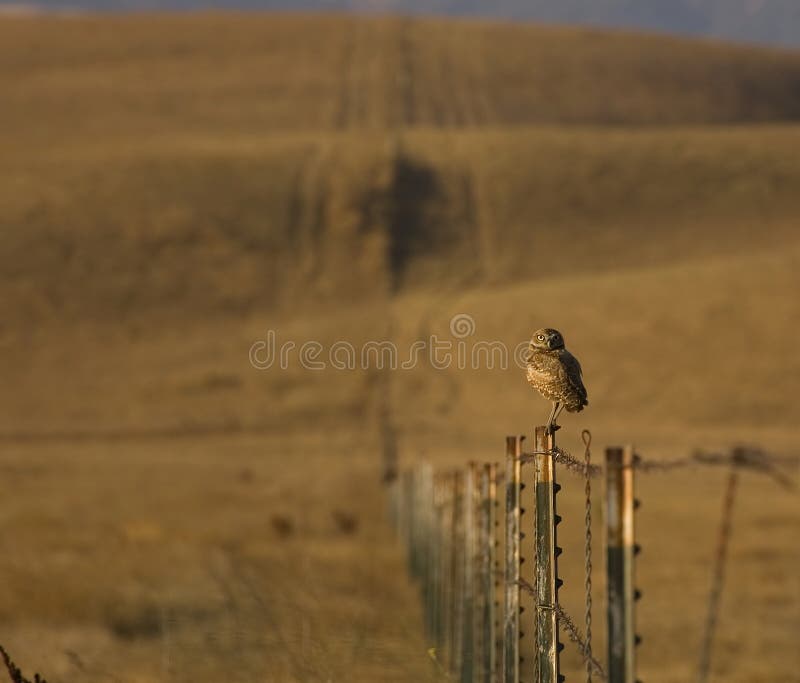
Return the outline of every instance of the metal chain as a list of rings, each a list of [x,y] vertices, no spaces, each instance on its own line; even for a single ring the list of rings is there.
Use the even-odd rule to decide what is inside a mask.
[[[591,642],[592,632],[592,544],[591,491],[591,444],[592,436],[590,430],[582,430],[582,440],[585,446],[584,462],[585,490],[585,631],[586,635],[585,646],[586,677],[587,683],[592,683],[592,646]]]

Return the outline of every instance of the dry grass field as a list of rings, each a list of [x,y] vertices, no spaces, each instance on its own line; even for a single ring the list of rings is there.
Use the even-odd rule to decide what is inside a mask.
[[[465,342],[500,340],[512,348],[542,324],[558,327],[583,363],[591,404],[582,415],[563,417],[562,446],[578,452],[580,428],[592,428],[595,447],[633,441],[649,459],[752,442],[779,454],[797,454],[800,306],[800,98],[800,54],[620,33],[469,22],[278,15],[155,16],[0,20],[0,287],[0,477],[5,493],[0,504],[0,640],[26,672],[41,671],[51,683],[420,681],[436,679],[400,550],[390,538],[380,480],[380,410],[389,405],[403,463],[428,458],[440,467],[502,455],[504,434],[530,431],[547,413],[517,367],[437,370],[427,361],[397,372],[253,368],[249,348],[273,329],[280,343],[393,340],[404,359],[413,343],[435,335],[450,340],[450,318],[468,313],[477,327]],[[745,477],[736,511],[713,680],[740,683],[797,680],[800,612],[798,497],[753,474]],[[641,679],[656,683],[684,683],[695,668],[724,473],[699,470],[650,476],[641,482]],[[567,481],[563,498],[565,604],[580,614],[581,483]],[[602,560],[597,545],[595,622],[602,624]],[[572,681],[580,664],[568,648],[564,668]]]

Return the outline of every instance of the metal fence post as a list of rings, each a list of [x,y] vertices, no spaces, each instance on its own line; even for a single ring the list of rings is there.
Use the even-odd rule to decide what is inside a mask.
[[[397,477],[390,482],[387,482],[388,490],[388,511],[389,521],[396,538],[399,538],[400,530],[400,522],[399,518],[400,504],[400,481]]]
[[[559,643],[556,607],[558,603],[557,593],[561,583],[557,576],[556,556],[560,553],[556,540],[556,526],[560,520],[555,509],[555,495],[559,487],[555,480],[553,449],[555,445],[554,436],[545,426],[537,426],[535,430],[536,548],[535,586],[536,598],[536,648],[539,683],[558,683],[560,679],[559,672],[559,653],[561,648]]]
[[[523,437],[506,437],[506,499],[505,522],[505,563],[503,665],[503,683],[519,683],[520,658],[519,653],[520,625],[520,525],[521,457]]]
[[[417,505],[419,509],[419,560],[420,586],[424,609],[426,635],[430,636],[432,632],[433,610],[432,588],[433,578],[433,565],[432,561],[434,548],[433,530],[434,522],[433,477],[433,470],[431,464],[424,461],[419,467],[418,496]]]
[[[638,597],[634,584],[634,556],[637,551],[634,539],[634,452],[631,446],[623,448],[607,448],[606,453],[607,489],[606,539],[607,547],[608,677],[609,683],[636,683],[635,648],[638,641],[635,631],[635,601]]]
[[[481,592],[482,596],[480,620],[481,632],[481,673],[480,680],[484,683],[495,683],[497,671],[496,650],[496,612],[495,608],[496,592],[496,579],[495,574],[497,541],[496,534],[497,467],[493,464],[486,464],[483,468],[481,480],[481,537],[480,541],[481,577]]]
[[[411,517],[411,536],[413,540],[412,565],[412,572],[415,579],[419,580],[422,586],[423,580],[422,571],[424,559],[423,552],[424,536],[423,519],[424,505],[423,494],[422,469],[421,465],[417,465],[412,471]]]
[[[450,663],[452,659],[453,641],[453,602],[454,592],[453,588],[454,570],[453,560],[454,556],[453,538],[455,493],[455,475],[447,474],[443,480],[443,492],[441,532],[442,547],[440,552],[441,574],[440,588],[441,592],[440,599],[441,620],[440,627],[440,642],[443,655],[439,660],[447,670],[451,670]]]
[[[411,484],[410,479],[411,474],[409,470],[404,470],[398,482],[397,501],[397,516],[398,536],[403,546],[404,550],[408,553],[410,545],[409,528],[409,501]]]
[[[431,602],[431,637],[438,657],[442,649],[442,568],[443,534],[444,483],[438,474],[433,481],[431,570],[430,598]]]
[[[463,637],[464,633],[463,623],[464,617],[464,559],[464,471],[455,472],[454,490],[453,517],[451,546],[452,560],[452,618],[450,670],[454,677],[460,678],[463,659],[464,645]]]
[[[463,582],[462,595],[463,613],[462,630],[463,636],[461,674],[461,683],[473,683],[475,667],[475,587],[476,543],[475,533],[476,529],[476,517],[475,513],[477,474],[477,464],[471,461],[465,474],[464,493],[464,518],[463,553]]]
[[[415,547],[414,522],[414,496],[415,474],[413,470],[408,469],[403,472],[402,483],[402,536],[406,551],[406,556],[409,576],[415,576],[415,564],[414,551]]]

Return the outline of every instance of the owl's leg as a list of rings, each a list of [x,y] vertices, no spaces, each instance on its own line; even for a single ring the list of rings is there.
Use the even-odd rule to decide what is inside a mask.
[[[547,423],[547,429],[549,434],[554,434],[558,427],[555,423],[555,419],[558,412],[560,412],[559,407],[561,403],[557,402],[553,402],[553,406],[549,417]]]
[[[565,404],[561,403],[563,404],[559,404],[558,410],[556,412],[553,418],[554,425],[557,422],[558,418],[563,410],[565,406]]]

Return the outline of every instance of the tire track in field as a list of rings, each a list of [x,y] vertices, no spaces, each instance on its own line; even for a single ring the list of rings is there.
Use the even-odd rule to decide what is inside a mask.
[[[369,94],[366,90],[368,83],[367,74],[363,66],[370,58],[369,49],[370,45],[366,39],[369,34],[369,27],[363,19],[358,18],[351,21],[351,27],[345,38],[342,59],[342,76],[339,92],[339,100],[333,126],[339,130],[362,127],[367,121],[367,98]]]
[[[464,243],[463,248],[467,250],[467,261],[475,264],[475,270],[471,273],[465,273],[465,283],[477,284],[483,276],[484,266],[480,228],[478,217],[478,197],[476,191],[475,180],[465,160],[463,160],[464,168],[459,171],[459,206],[463,207],[463,216],[460,224],[464,226]]]
[[[329,165],[330,149],[317,142],[306,155],[298,167],[292,180],[287,209],[287,235],[292,255],[290,266],[291,273],[287,275],[288,281],[295,286],[312,284],[314,277],[322,271],[324,256],[325,212],[329,189],[327,175],[330,171]]]
[[[352,117],[351,109],[352,107],[352,95],[350,82],[352,77],[353,65],[355,49],[355,36],[356,28],[354,27],[349,34],[346,35],[343,48],[341,73],[342,77],[339,89],[339,99],[334,118],[334,127],[340,130],[346,128]]]
[[[482,32],[474,50],[468,53],[472,61],[473,67],[470,78],[469,90],[475,111],[474,116],[475,125],[491,125],[495,118],[494,108],[488,92],[489,78],[485,49],[485,37]]]
[[[460,301],[481,278],[482,269],[479,263],[476,269],[448,282],[437,294],[432,294],[427,305],[416,321],[416,341],[429,342],[433,335],[448,337],[450,333],[448,314],[455,314]],[[435,367],[431,362],[430,347],[426,346],[426,351],[418,357],[418,366],[413,372],[423,373],[425,395],[431,398],[432,411],[438,419],[445,417],[454,410],[462,393],[463,383],[459,370],[454,366],[443,370]],[[475,183],[472,176],[466,168],[458,174],[455,184],[453,204],[464,207],[463,224],[468,228],[463,247],[470,252],[465,260],[480,261],[480,250],[477,219]],[[403,430],[392,416],[389,433],[395,435]],[[415,415],[412,422],[425,424],[429,417],[428,412]],[[394,443],[394,450],[398,451],[398,445]],[[459,254],[457,258],[465,255]]]
[[[397,98],[399,102],[399,119],[395,124],[400,127],[411,127],[417,122],[419,104],[414,84],[416,73],[414,62],[415,55],[412,32],[414,24],[412,19],[405,18],[399,21],[397,43],[398,65],[396,83]]]
[[[437,56],[438,67],[435,71],[438,77],[436,91],[439,97],[439,107],[438,124],[442,127],[459,127],[469,123],[469,109],[464,100],[469,95],[465,91],[459,78],[462,70],[453,68],[454,61],[458,61],[458,57],[454,58],[452,52],[452,37],[447,37],[436,46],[440,52]]]
[[[495,246],[495,232],[491,227],[497,223],[492,211],[490,185],[481,171],[473,167],[465,171],[469,176],[471,199],[474,215],[475,234],[477,257],[479,265],[480,279],[485,283],[495,280],[499,276]]]

